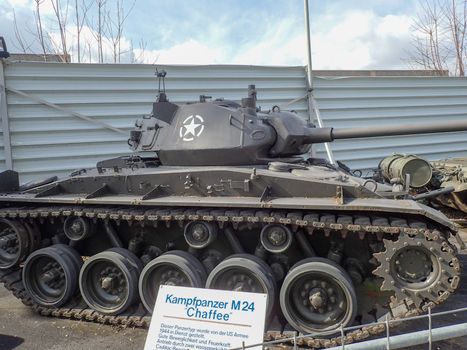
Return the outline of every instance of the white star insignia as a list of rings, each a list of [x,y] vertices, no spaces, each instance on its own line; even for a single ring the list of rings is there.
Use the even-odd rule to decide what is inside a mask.
[[[191,115],[185,119],[182,124],[180,128],[180,137],[185,141],[193,141],[196,137],[200,136],[204,129],[204,120],[201,116],[197,115]]]

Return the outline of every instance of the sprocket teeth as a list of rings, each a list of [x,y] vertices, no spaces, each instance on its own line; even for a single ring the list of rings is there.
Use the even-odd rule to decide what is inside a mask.
[[[414,235],[410,235],[403,233],[399,236],[397,240],[391,240],[383,239],[384,245],[384,251],[378,252],[373,254],[374,258],[379,265],[373,270],[373,274],[383,279],[380,290],[384,291],[393,291],[396,300],[410,302],[417,309],[421,310],[429,303],[434,305],[442,302],[447,299],[450,293],[457,288],[461,267],[458,259],[455,255],[455,249],[444,239],[442,234],[438,232],[432,233],[428,231],[424,233],[420,232]],[[425,288],[415,290],[411,287],[409,282],[399,281],[396,275],[391,274],[392,259],[405,247],[424,247],[427,251],[431,252],[431,259],[434,257],[433,263],[439,266],[435,282],[431,284],[427,284]]]
[[[383,252],[374,253],[373,256],[379,260],[379,258],[385,257],[384,256],[386,253],[386,251],[385,251]]]
[[[401,290],[397,288],[394,292],[395,292],[395,296],[397,300],[403,300],[407,298],[408,296],[404,294]]]
[[[380,266],[379,266],[375,269],[372,271],[372,273],[377,275],[383,277],[383,268],[381,264]]]
[[[394,290],[394,286],[386,279],[385,279],[381,286],[381,290],[384,291],[392,291]]]

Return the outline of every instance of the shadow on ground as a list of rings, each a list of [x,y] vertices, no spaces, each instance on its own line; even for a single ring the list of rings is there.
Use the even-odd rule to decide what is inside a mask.
[[[24,342],[24,339],[19,337],[1,334],[0,335],[0,349],[5,350],[11,350],[15,349]]]

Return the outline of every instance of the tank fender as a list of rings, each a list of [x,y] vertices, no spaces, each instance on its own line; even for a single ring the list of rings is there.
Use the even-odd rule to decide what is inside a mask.
[[[431,219],[439,224],[448,228],[453,232],[457,232],[458,230],[455,224],[446,216],[441,212],[433,208],[426,205],[420,203],[416,203],[424,213],[425,215]]]

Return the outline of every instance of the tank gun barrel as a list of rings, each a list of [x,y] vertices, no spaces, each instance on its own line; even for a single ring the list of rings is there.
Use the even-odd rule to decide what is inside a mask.
[[[363,128],[333,128],[331,134],[333,140],[340,139],[365,138],[366,137],[391,136],[409,135],[435,133],[446,132],[467,131],[467,117],[465,120],[461,121],[441,123],[422,124],[411,124],[400,126],[382,126]]]
[[[467,118],[466,120],[453,122],[424,124],[411,124],[400,126],[395,126],[391,125],[360,128],[330,128],[330,127],[310,129],[305,142],[310,144],[317,143],[331,142],[335,140],[342,139],[365,138],[385,136],[396,136],[407,135],[424,134],[446,132],[452,132],[467,131]]]

